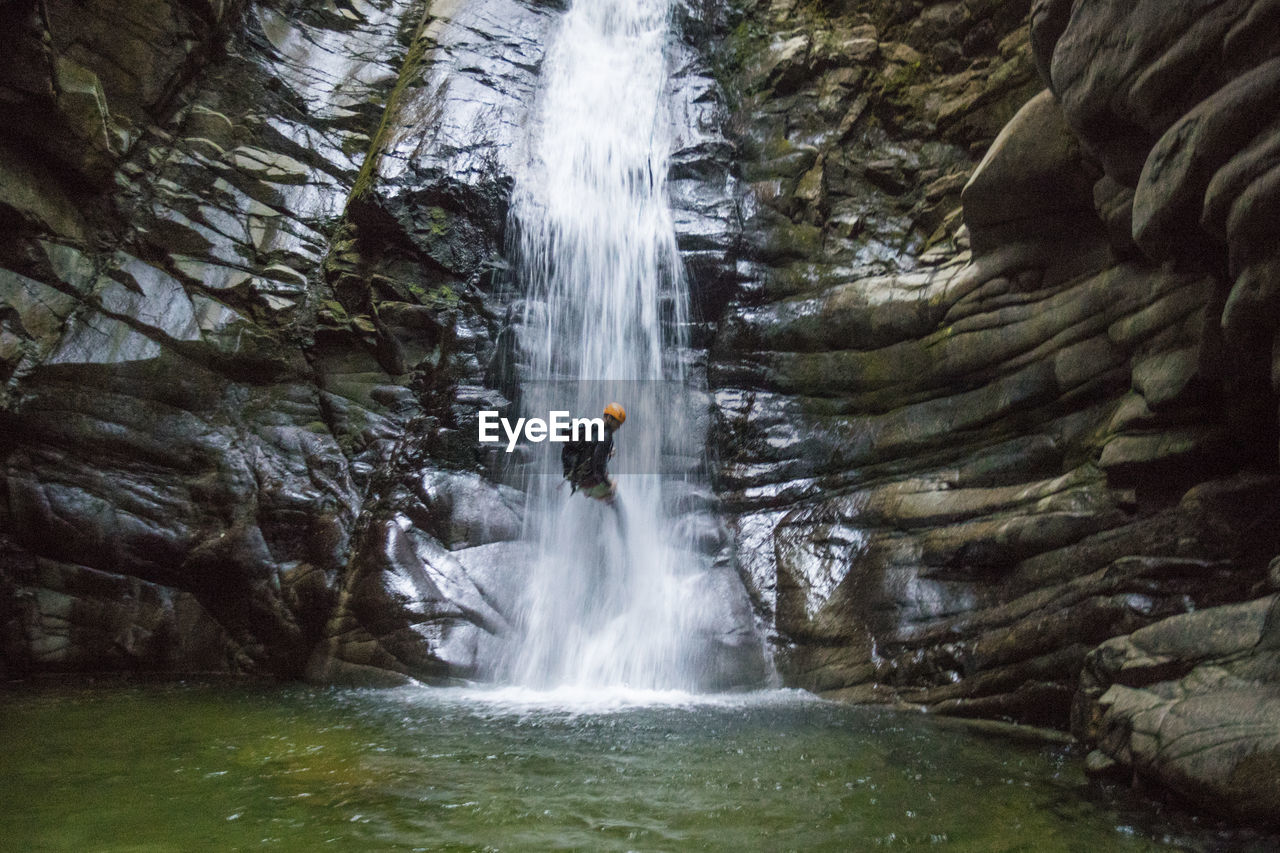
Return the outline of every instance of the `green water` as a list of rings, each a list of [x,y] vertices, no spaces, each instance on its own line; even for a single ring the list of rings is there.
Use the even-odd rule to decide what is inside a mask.
[[[415,689],[360,691],[174,685],[0,693],[0,850],[150,851],[233,850],[607,850],[840,851],[902,847],[965,851],[1078,851],[1204,848],[1205,842],[1145,826],[1143,814],[1127,813],[1090,787],[1064,749],[945,729],[917,715],[843,707],[788,692],[705,699],[676,695],[540,697],[527,693]]]

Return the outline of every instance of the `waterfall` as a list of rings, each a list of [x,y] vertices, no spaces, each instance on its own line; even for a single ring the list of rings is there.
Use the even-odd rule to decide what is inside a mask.
[[[517,280],[526,296],[519,334],[524,415],[545,417],[551,409],[572,409],[574,416],[599,417],[604,404],[616,399],[629,415],[615,437],[616,456],[609,467],[618,484],[622,514],[560,486],[559,444],[536,444],[527,479],[526,536],[536,545],[514,631],[500,655],[499,678],[531,686],[615,686],[696,689],[707,618],[695,587],[708,559],[694,547],[687,501],[689,479],[696,479],[704,442],[681,360],[686,348],[687,290],[666,193],[670,140],[666,105],[668,0],[577,0],[567,12],[543,64],[542,86],[526,164],[516,175],[511,215]]]

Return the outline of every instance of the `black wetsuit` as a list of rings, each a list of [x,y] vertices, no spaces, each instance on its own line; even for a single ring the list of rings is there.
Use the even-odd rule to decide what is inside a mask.
[[[567,442],[562,450],[562,465],[565,478],[570,480],[575,490],[579,488],[590,488],[608,481],[607,466],[613,447],[613,430],[606,428],[604,438],[596,441]]]

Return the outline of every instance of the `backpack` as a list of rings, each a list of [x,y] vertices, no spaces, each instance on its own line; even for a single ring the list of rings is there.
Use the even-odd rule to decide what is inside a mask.
[[[589,473],[596,442],[580,440],[566,442],[562,450],[561,456],[563,477],[571,483],[571,493],[576,492],[580,483]]]

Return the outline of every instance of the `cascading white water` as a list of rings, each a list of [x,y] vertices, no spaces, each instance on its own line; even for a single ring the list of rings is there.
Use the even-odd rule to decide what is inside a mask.
[[[670,134],[665,108],[669,0],[575,0],[544,62],[537,124],[526,169],[517,176],[512,208],[519,282],[528,296],[520,333],[524,413],[544,417],[552,409],[572,409],[577,416],[599,416],[604,404],[615,399],[626,407],[629,419],[615,437],[615,473],[626,522],[624,529],[610,508],[560,487],[558,445],[539,445],[527,484],[526,534],[537,544],[515,630],[501,655],[499,678],[541,688],[561,685],[691,689],[698,687],[703,612],[694,586],[707,558],[697,553],[673,513],[682,477],[673,459],[696,469],[703,440],[686,416],[688,398],[680,356],[685,340],[687,293],[666,195]]]

